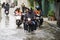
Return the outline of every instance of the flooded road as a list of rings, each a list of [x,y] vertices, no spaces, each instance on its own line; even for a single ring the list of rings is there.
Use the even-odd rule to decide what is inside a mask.
[[[35,31],[34,34],[29,33],[24,31],[24,28],[17,29],[16,21],[15,17],[11,11],[14,9],[12,9],[11,8],[10,13],[12,13],[7,16],[4,14],[2,14],[2,19],[0,25],[0,40],[60,40],[60,29],[56,27],[51,27],[48,23],[44,22],[42,26]]]

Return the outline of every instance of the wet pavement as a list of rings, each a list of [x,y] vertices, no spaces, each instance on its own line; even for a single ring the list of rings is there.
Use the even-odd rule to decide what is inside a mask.
[[[0,8],[0,23],[1,21],[1,6]]]
[[[54,40],[55,38],[53,33],[52,35],[52,31],[50,34],[51,29],[47,28],[47,25],[45,29],[44,27],[46,26],[44,24],[41,28],[36,30],[34,34],[28,33],[25,32],[24,29],[11,29],[10,27],[10,29],[7,27],[3,29],[0,29],[0,39],[3,40]],[[46,23],[45,22],[45,24],[46,24]]]
[[[44,22],[42,26],[40,28],[36,28],[38,29],[34,32],[34,34],[29,33],[24,31],[23,27],[18,29],[17,30],[17,25],[14,23],[16,23],[15,20],[16,20],[14,15],[11,11],[14,9],[11,9],[10,12],[10,13],[7,17],[4,13],[4,15],[2,15],[2,19],[0,25],[0,40],[60,40],[60,29],[57,27],[51,27],[48,23]],[[23,25],[22,24],[22,26],[23,26]]]

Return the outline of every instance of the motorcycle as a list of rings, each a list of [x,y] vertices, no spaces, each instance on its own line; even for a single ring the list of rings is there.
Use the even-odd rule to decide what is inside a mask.
[[[24,28],[26,30],[29,32],[33,32],[35,29],[34,30],[35,24],[35,23],[31,18],[27,18],[27,21],[23,24],[25,25]]]
[[[22,23],[21,16],[21,15],[16,14],[16,24],[18,27],[19,28]]]
[[[9,13],[9,11],[6,10],[5,13],[7,16]]]
[[[39,28],[40,28],[40,27],[43,23],[43,17],[38,14],[36,16],[36,21]]]

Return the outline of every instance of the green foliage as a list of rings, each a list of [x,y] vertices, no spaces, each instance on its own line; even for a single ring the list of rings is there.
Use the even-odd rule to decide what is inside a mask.
[[[54,0],[47,0],[51,3],[54,3]]]
[[[48,12],[48,16],[54,16],[55,15],[53,10],[51,10]]]
[[[31,7],[34,7],[34,0],[28,0],[30,4]]]
[[[30,7],[33,8],[34,8],[34,0],[28,0],[30,4]],[[35,1],[35,4],[38,5],[38,2]]]

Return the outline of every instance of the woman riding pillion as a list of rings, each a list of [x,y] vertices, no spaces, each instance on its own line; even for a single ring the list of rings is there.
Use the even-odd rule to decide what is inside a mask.
[[[17,8],[15,11],[15,15],[22,15],[21,10],[20,12],[20,8]]]
[[[22,14],[20,10],[20,8],[17,8],[15,11],[16,20],[16,24],[18,27],[19,28],[22,23]]]
[[[9,4],[7,3],[4,8],[5,10],[5,14],[8,15],[9,13]]]

